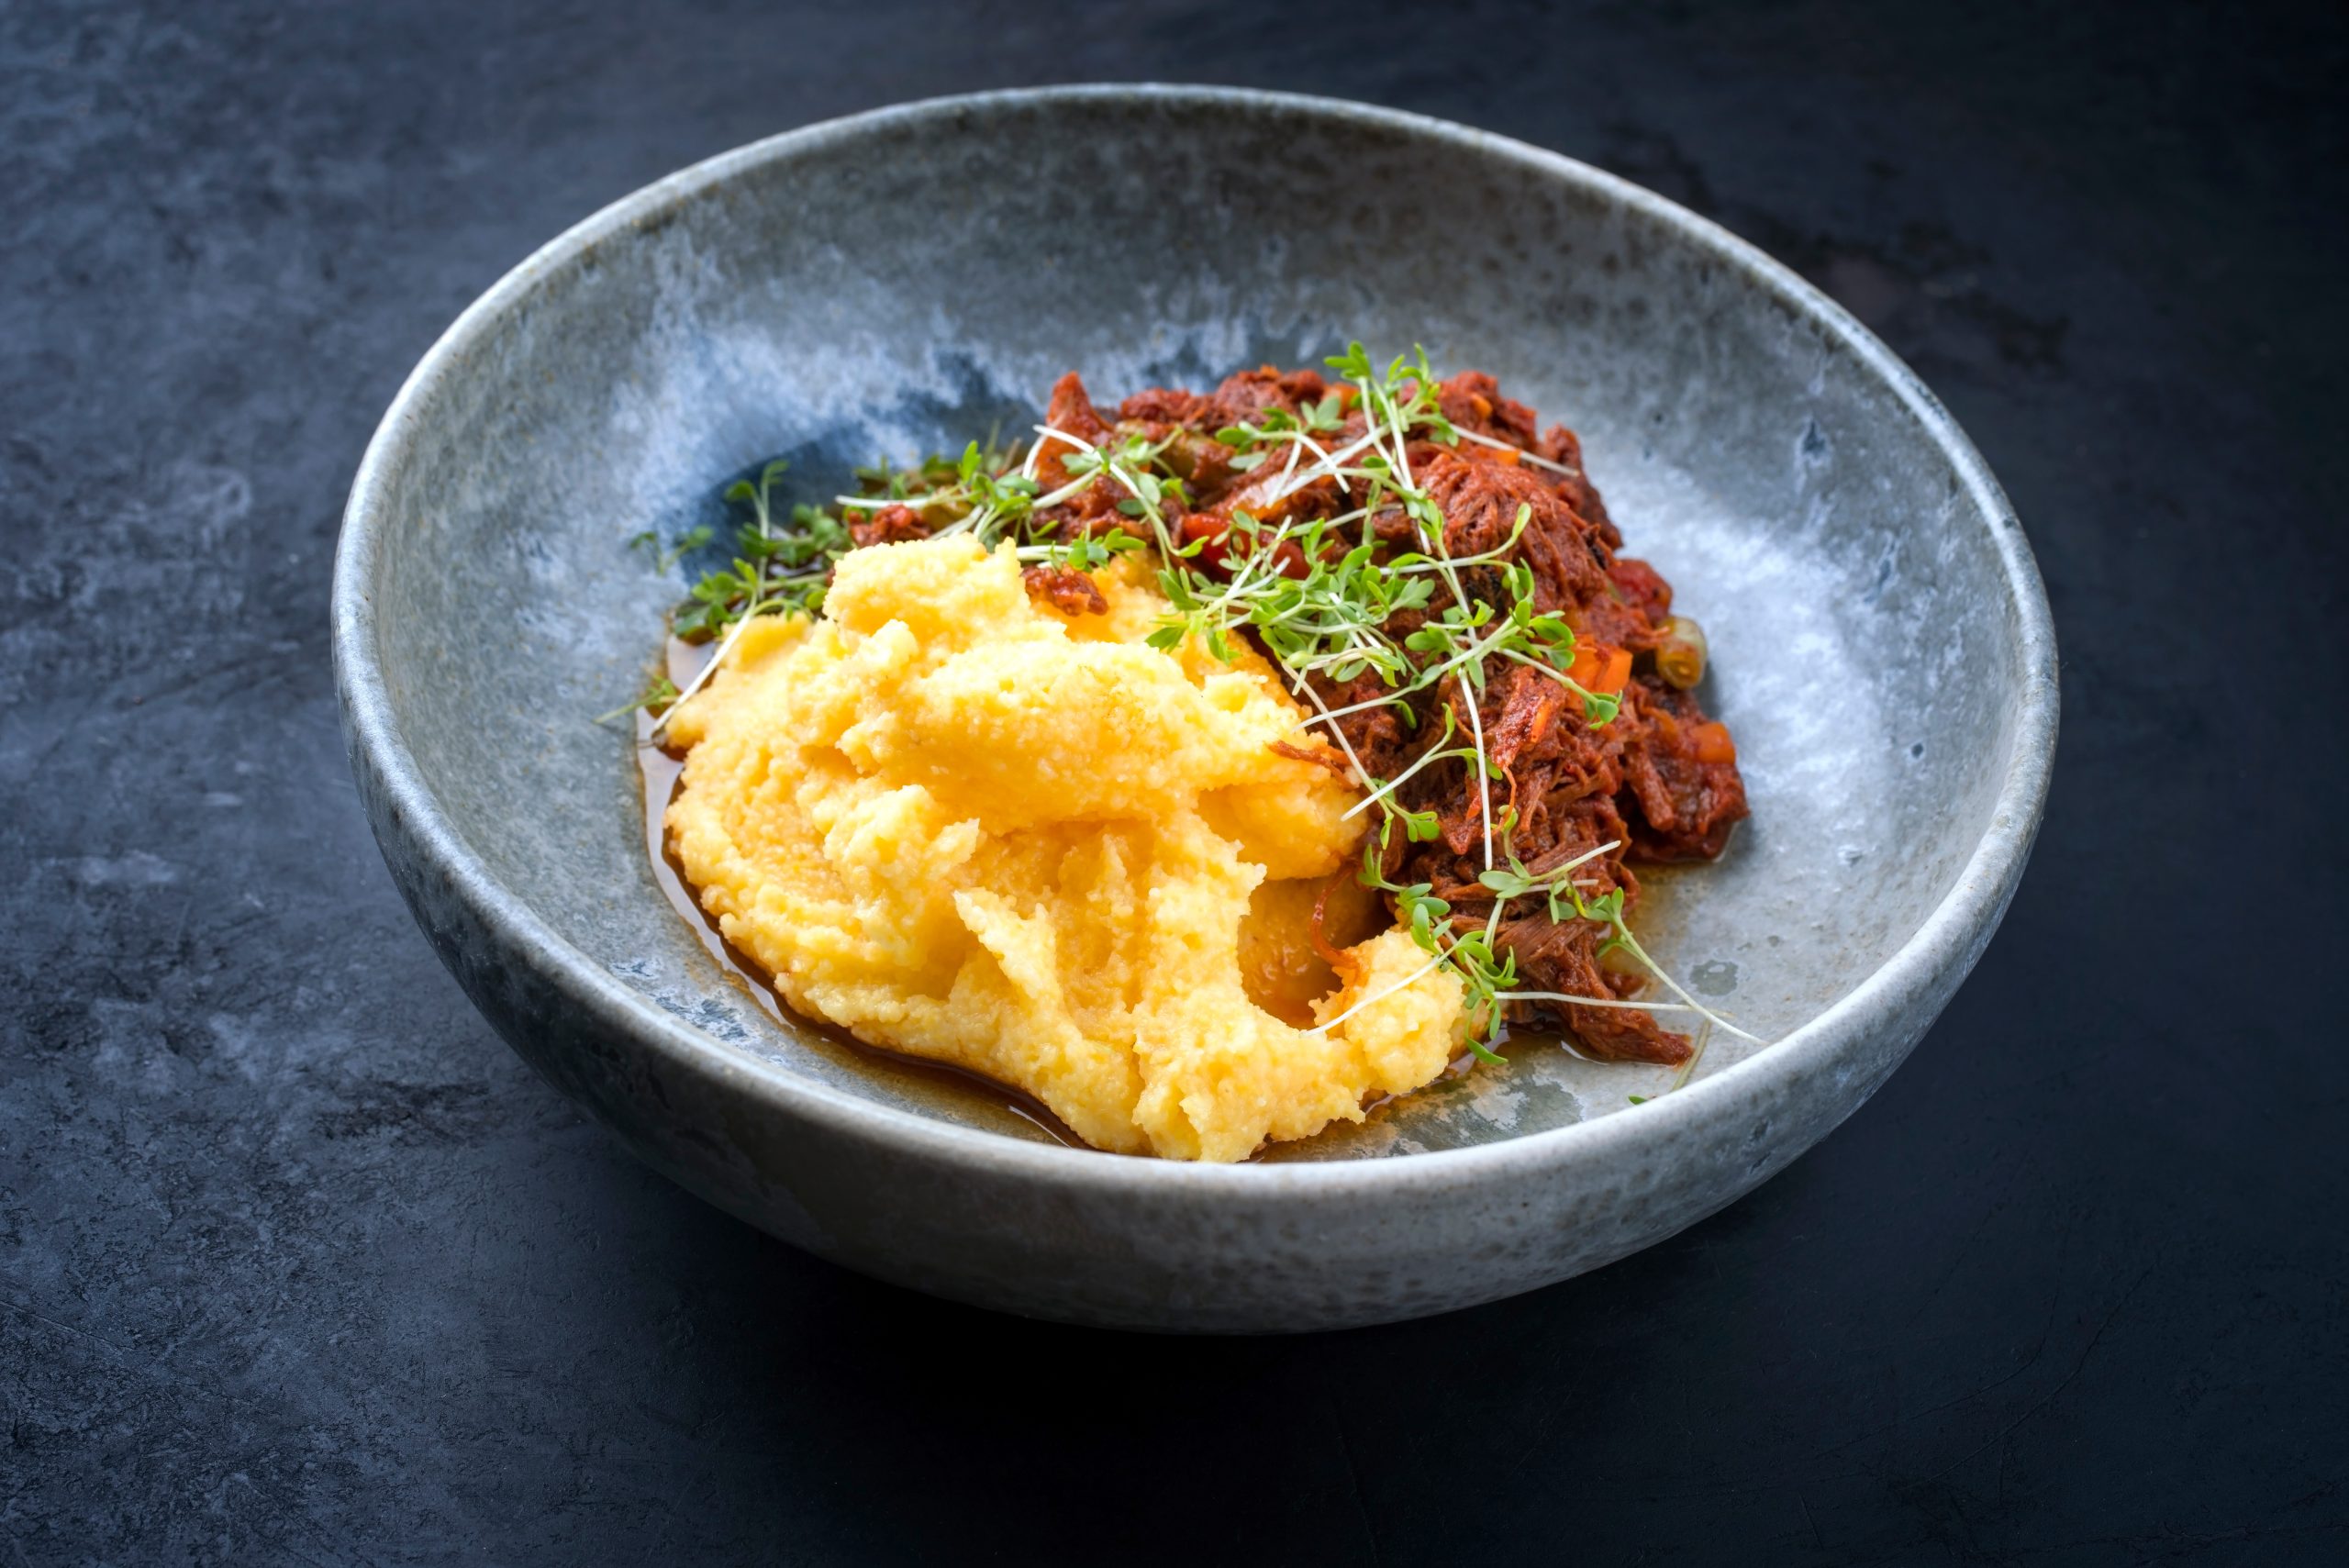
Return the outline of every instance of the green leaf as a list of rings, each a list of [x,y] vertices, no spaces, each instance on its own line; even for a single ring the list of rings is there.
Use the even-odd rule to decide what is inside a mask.
[[[666,673],[652,677],[641,695],[634,701],[598,716],[593,722],[603,724],[621,716],[641,710],[657,714],[676,702],[681,693]]]

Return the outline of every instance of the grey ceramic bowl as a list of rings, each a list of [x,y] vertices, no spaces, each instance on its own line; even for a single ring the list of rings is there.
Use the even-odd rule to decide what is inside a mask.
[[[1976,960],[2018,883],[2042,809],[2056,728],[2055,646],[2032,555],[1993,476],[1926,388],[1849,317],[1787,271],[1708,222],[1590,167],[1471,129],[1353,105],[1239,91],[1131,87],[1020,92],[923,104],[802,129],[710,161],[628,197],[534,254],[464,314],[409,378],[364,457],[337,562],[335,646],[354,770],[389,867],[431,941],[496,1029],[551,1081],[680,1184],[793,1243],[887,1280],[1005,1310],[1097,1324],[1205,1330],[1309,1329],[1428,1315],[1534,1287],[1622,1257],[1720,1208],[1785,1165],[1858,1107],[1907,1054]],[[1652,946],[1771,1047],[1710,1050],[1692,1084],[1658,1100],[1659,1071],[1589,1064],[1546,1046],[1256,1164],[1205,1168],[1064,1148],[999,1106],[774,1021],[713,961],[651,879],[629,738],[592,721],[637,692],[680,586],[624,541],[710,519],[723,482],[775,453],[818,495],[871,453],[903,458],[1026,421],[1056,374],[1074,366],[1103,395],[1321,356],[1353,338],[1497,373],[1508,391],[1575,427],[1632,553],[1655,561],[1712,635],[1709,701],[1738,734],[1755,814],[1720,865],[1673,877],[1644,920]]]

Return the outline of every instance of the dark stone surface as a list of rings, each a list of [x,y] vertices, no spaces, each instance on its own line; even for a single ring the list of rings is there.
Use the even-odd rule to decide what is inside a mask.
[[[2344,400],[2343,30],[2332,17],[2088,8],[1870,22],[1831,6],[1413,9],[1281,7],[696,9],[391,6],[301,17],[251,3],[132,10],[22,4],[0,10],[0,937],[9,981],[0,1057],[0,1540],[19,1561],[436,1561],[1241,1556],[1270,1561],[2298,1563],[2349,1555],[2348,1065],[2326,997],[2340,951]],[[341,493],[377,414],[434,334],[500,272],[574,217],[689,160],[814,117],[980,84],[1154,75],[1292,86],[1442,113],[1591,159],[1694,205],[1799,266],[1879,329],[1951,403],[2012,492],[2045,568],[2066,652],[2065,740],[2039,856],[1998,942],[1917,1057],[1857,1119],[1752,1199],[1601,1274],[1456,1318],[1311,1340],[1170,1342],[996,1319],[867,1284],[769,1242],[636,1168],[489,1036],[406,920],[361,822],[336,736],[323,606]]]

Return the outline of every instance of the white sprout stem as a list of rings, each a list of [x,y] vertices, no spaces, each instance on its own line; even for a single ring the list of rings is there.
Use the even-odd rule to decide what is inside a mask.
[[[1472,431],[1458,428],[1455,425],[1454,433],[1460,438],[1492,449],[1516,451],[1522,462],[1568,477],[1579,477],[1579,471],[1571,466],[1543,458],[1514,444]]]
[[[1134,499],[1141,505],[1155,535],[1163,556],[1170,561],[1177,559],[1175,548],[1160,509],[1145,494],[1137,479],[1114,456],[1104,453],[1102,468],[1128,490]]]
[[[1258,439],[1278,441],[1290,447],[1290,453],[1274,494],[1265,504],[1270,505],[1322,474],[1335,478],[1341,494],[1352,495],[1341,458],[1334,457],[1305,430],[1298,429],[1258,433]],[[1310,450],[1319,460],[1313,468],[1293,484],[1297,464],[1306,450]]]
[[[1241,563],[1224,592],[1204,601],[1205,606],[1211,608],[1246,598],[1260,582],[1269,588],[1273,577],[1278,574],[1275,568],[1278,547],[1290,539],[1293,525],[1285,521],[1270,536],[1258,538],[1255,547]]]
[[[1440,954],[1409,976],[1390,985],[1373,995],[1358,1001],[1332,1018],[1304,1031],[1309,1034],[1321,1034],[1332,1029],[1363,1010],[1414,984],[1420,979],[1449,961],[1449,954]]]
[[[919,510],[934,505],[950,504],[969,498],[959,487],[955,490],[927,493],[921,495],[895,498],[835,496],[836,504],[863,511],[876,511],[892,505],[907,506],[909,509]],[[982,532],[1002,514],[991,506],[964,516],[935,530],[928,537],[945,538],[966,532]],[[1074,497],[1091,485],[1094,477],[1088,474],[1030,502],[1030,511],[1042,510]]]
[[[1392,779],[1378,784],[1364,799],[1344,813],[1340,820],[1346,820],[1375,805],[1380,804],[1418,773],[1436,761],[1464,755],[1462,748],[1444,749],[1431,748],[1409,766]],[[1441,739],[1450,740],[1450,731],[1447,728],[1447,734]]]
[[[1675,1073],[1669,1092],[1680,1089],[1689,1082],[1701,1060],[1710,1038],[1713,1026],[1711,1020],[1708,1019],[1700,1023],[1693,1040],[1690,1055]]]
[[[755,609],[745,612],[729,630],[717,651],[679,694],[666,707],[651,728],[651,735],[657,737],[687,699],[693,696],[711,677],[734,646],[743,629],[754,617]]]
[[[1341,729],[1333,726],[1331,732],[1354,772],[1361,787],[1369,788],[1370,774]],[[1291,670],[1293,689],[1326,715],[1329,711],[1319,694],[1313,690],[1301,672]]]
[[[996,512],[992,507],[968,514],[943,527],[933,531],[932,538],[947,538],[964,533],[984,534],[985,528],[995,519]]]
[[[1334,709],[1322,706],[1319,713],[1305,721],[1308,727],[1356,713],[1389,706],[1419,688],[1421,684],[1396,690],[1376,698],[1368,699]]]
[[[1475,756],[1474,760],[1478,790],[1484,869],[1491,871],[1494,862],[1494,838],[1491,807],[1490,780],[1486,763],[1486,744],[1481,724],[1479,694],[1462,674],[1453,677],[1460,686],[1468,706]]]
[[[1304,454],[1304,448],[1301,444],[1292,441],[1286,443],[1289,449],[1282,474],[1276,489],[1284,489],[1293,476]]]
[[[911,509],[919,509],[934,506],[953,504],[969,498],[963,486],[957,485],[949,488],[900,496],[874,495],[836,495],[832,498],[835,505],[845,508],[869,512],[880,510],[891,506],[905,506]]]
[[[1596,1007],[1657,1012],[1695,1011],[1689,1005],[1676,1001],[1665,1002],[1596,997],[1549,992],[1513,991],[1494,993],[1494,1000],[1501,1002],[1550,1002]]]
[[[1408,440],[1408,423],[1404,414],[1390,396],[1385,399],[1390,411],[1392,420],[1391,428],[1396,474],[1399,477],[1403,488],[1416,492],[1418,488],[1408,464],[1407,450]]]
[[[1035,433],[1066,442],[1077,449],[1086,450],[1097,450],[1091,442],[1046,424],[1039,424],[1030,427]],[[1043,449],[1043,443],[1039,441],[1031,444],[1023,461],[1021,472],[1024,476],[1033,480]]]
[[[1072,498],[1092,485],[1094,475],[1087,474],[1071,482],[1059,489],[1035,499],[1030,505],[1031,511],[1044,509]]]
[[[1301,429],[1293,433],[1293,440],[1314,452],[1321,464],[1326,467],[1336,480],[1340,493],[1351,495],[1352,492],[1340,465],[1328,450],[1311,438],[1309,433]]]
[[[1560,873],[1568,873],[1621,846],[1621,840],[1611,840],[1583,852],[1542,873],[1544,879],[1554,880]]]
[[[1375,444],[1375,433],[1366,432],[1364,436],[1331,455],[1325,461],[1305,470],[1290,486],[1275,490],[1264,502],[1269,506],[1325,474],[1338,474],[1342,464]]]
[[[1091,451],[1099,450],[1093,442],[1048,424],[1040,423],[1031,428],[1036,433],[1064,442],[1078,450]],[[1037,444],[1038,450],[1042,446],[1041,442]]]
[[[1691,1010],[1729,1032],[1757,1045],[1767,1045],[1767,1041],[1738,1027],[1696,1000],[1648,954],[1625,925],[1619,920],[1614,927],[1617,937],[1662,983]]]

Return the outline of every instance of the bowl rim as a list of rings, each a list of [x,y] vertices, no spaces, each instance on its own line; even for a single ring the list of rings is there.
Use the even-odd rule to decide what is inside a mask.
[[[1105,83],[1023,88],[931,98],[845,116],[777,134],[702,161],[629,194],[558,235],[500,278],[443,332],[406,379],[366,448],[346,506],[334,570],[331,629],[338,685],[354,760],[362,752],[403,828],[451,889],[540,969],[551,983],[636,1047],[784,1117],[811,1119],[844,1135],[897,1145],[911,1153],[1041,1183],[1163,1196],[1181,1190],[1234,1203],[1306,1195],[1372,1195],[1403,1187],[1472,1185],[1614,1156],[1634,1143],[1668,1142],[1775,1083],[1828,1068],[1879,1030],[1897,1028],[1905,1004],[1976,955],[2002,916],[2026,862],[2049,789],[2058,720],[2057,654],[2052,617],[2035,561],[2010,503],[1969,439],[1918,375],[1844,309],[1783,264],[1720,226],[1619,176],[1520,140],[1419,114],[1314,95],[1221,86]],[[1812,322],[1880,377],[1939,448],[1989,524],[2014,608],[2022,665],[2012,749],[1985,832],[1942,899],[1909,937],[1851,991],[1765,1050],[1643,1106],[1640,1116],[1614,1115],[1473,1146],[1393,1158],[1228,1164],[1118,1156],[968,1128],[868,1100],[793,1074],[674,1017],[558,933],[494,874],[440,808],[402,737],[379,662],[370,583],[383,550],[384,513],[418,429],[417,413],[507,313],[562,268],[630,228],[662,217],[746,171],[889,130],[995,112],[1107,101],[1279,112],[1426,139],[1575,187],[1640,213],[1771,294],[1791,315]]]

